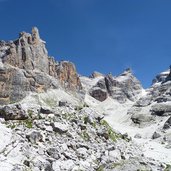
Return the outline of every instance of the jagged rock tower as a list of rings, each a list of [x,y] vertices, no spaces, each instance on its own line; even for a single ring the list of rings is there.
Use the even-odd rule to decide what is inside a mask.
[[[61,86],[67,89],[74,91],[80,90],[82,87],[75,67],[73,63],[66,61],[56,62],[53,57],[49,57],[45,44],[46,42],[40,38],[38,28],[34,27],[31,34],[25,32],[21,32],[18,39],[13,41],[6,42],[4,41],[0,41],[0,104],[7,104],[15,101],[15,102],[20,100],[25,97],[27,93],[31,91],[36,92],[43,92],[50,88],[58,88]]]

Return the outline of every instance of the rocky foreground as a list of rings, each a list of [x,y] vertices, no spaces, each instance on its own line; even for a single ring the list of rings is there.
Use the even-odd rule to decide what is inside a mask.
[[[23,32],[19,34],[19,38],[13,41],[6,42],[0,40],[0,133],[1,137],[0,146],[0,170],[5,171],[112,171],[166,171],[171,170],[171,70],[168,70],[156,76],[151,87],[145,91],[130,69],[126,69],[123,73],[118,76],[113,76],[112,74],[104,75],[98,72],[94,72],[90,77],[79,76],[73,63],[66,61],[57,62],[53,57],[49,57],[45,46],[45,42],[41,39],[37,28],[33,28],[31,34]]]

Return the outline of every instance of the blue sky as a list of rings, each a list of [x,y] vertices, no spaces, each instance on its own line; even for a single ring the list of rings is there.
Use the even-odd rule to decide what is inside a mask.
[[[119,75],[126,67],[131,67],[134,73],[142,83],[144,87],[148,87],[156,74],[167,69],[171,63],[171,1],[169,0],[0,0],[0,39],[5,40],[16,39],[20,31],[25,31],[29,32],[33,26],[37,26],[39,28],[42,39],[46,40],[49,53],[49,55],[53,56],[58,60],[70,60],[76,64],[78,72],[83,75],[89,75],[95,70],[106,74],[111,72],[115,75]]]

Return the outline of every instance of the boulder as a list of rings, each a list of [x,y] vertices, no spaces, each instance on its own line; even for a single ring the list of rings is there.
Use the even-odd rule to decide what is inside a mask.
[[[131,120],[136,124],[140,124],[149,123],[153,121],[154,121],[154,120],[153,116],[145,114],[134,114],[131,116]]]
[[[28,115],[24,109],[23,110],[20,104],[15,104],[17,105],[9,105],[5,106],[0,109],[0,117],[4,118],[6,120],[23,120],[28,119]]]
[[[40,108],[40,113],[45,114],[49,114],[53,113],[50,109],[43,107]]]
[[[52,127],[54,131],[59,133],[62,134],[67,132],[68,130],[68,126],[65,124],[63,124],[59,122],[55,122],[51,124]]]
[[[65,101],[59,101],[59,107],[66,106],[67,106],[68,103]]]
[[[53,148],[48,148],[46,151],[49,156],[57,160],[60,158],[59,154],[59,150],[57,148],[51,147]]]
[[[171,103],[158,103],[154,105],[151,107],[151,110],[153,115],[164,116],[171,115]]]
[[[152,139],[156,139],[162,136],[159,134],[160,133],[154,132],[152,136]]]
[[[136,134],[135,134],[134,138],[141,139],[143,137],[138,133]]]
[[[26,134],[26,138],[32,143],[36,143],[44,141],[43,140],[43,136],[40,132],[36,131],[34,131],[32,132],[27,135]]]
[[[165,123],[163,127],[163,129],[169,129],[171,126],[171,117],[169,117],[167,121]]]

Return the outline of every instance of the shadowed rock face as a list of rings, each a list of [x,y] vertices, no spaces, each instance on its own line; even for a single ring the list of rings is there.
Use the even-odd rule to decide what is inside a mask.
[[[8,42],[0,41],[0,104],[6,104],[23,99],[29,91],[38,92],[43,92],[50,88],[58,88],[61,84],[65,88],[73,91],[80,90],[82,87],[74,65],[69,62],[59,62],[61,63],[56,62],[54,58],[48,56],[48,53],[45,46],[45,42],[40,38],[38,29],[34,27],[31,34],[23,32],[19,33],[19,37],[17,40]]]
[[[108,97],[107,94],[119,102],[122,103],[126,102],[127,100],[136,101],[138,96],[142,91],[143,88],[142,87],[140,83],[133,75],[131,71],[132,70],[126,70],[126,71],[117,77],[114,77],[110,74],[104,77],[104,79],[99,80],[95,86],[90,90],[90,95],[100,101],[103,101]],[[103,91],[103,96],[99,96],[100,88],[102,93]],[[97,90],[98,88],[98,92]],[[107,93],[104,93],[105,92]]]

